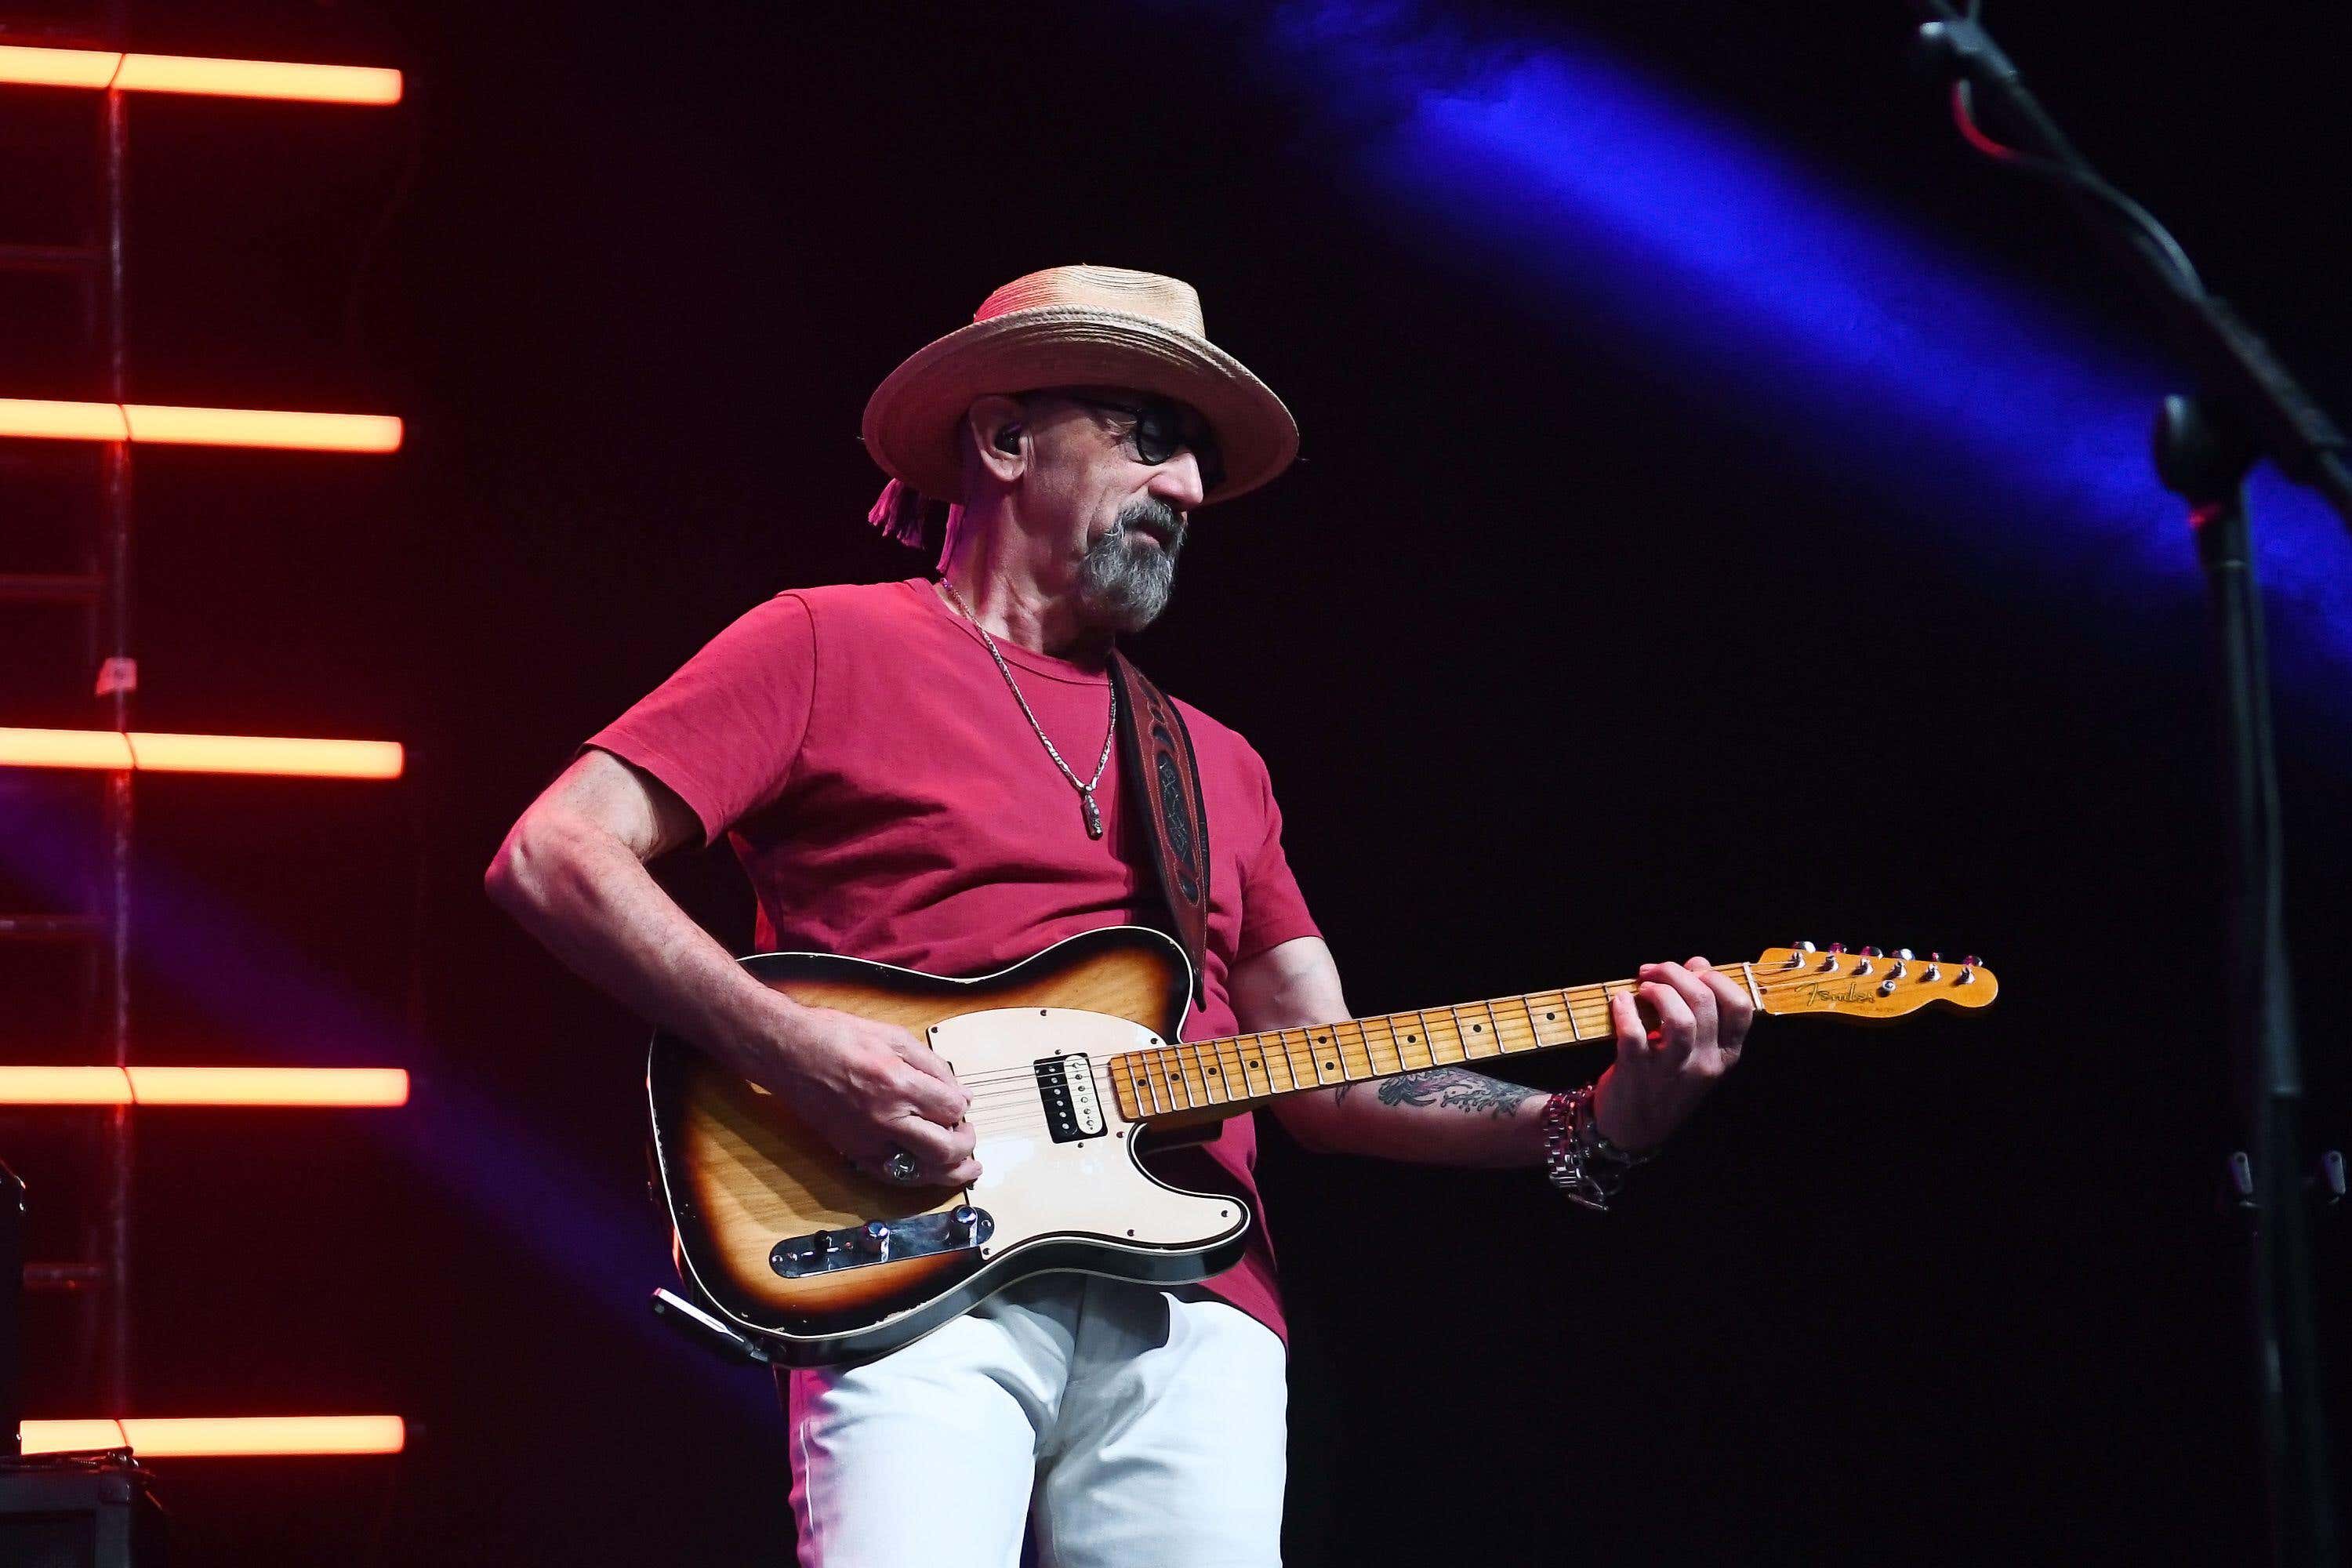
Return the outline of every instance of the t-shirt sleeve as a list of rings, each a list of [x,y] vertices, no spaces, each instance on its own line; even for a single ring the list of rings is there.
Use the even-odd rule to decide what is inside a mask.
[[[706,842],[714,842],[736,822],[778,798],[801,749],[814,697],[817,649],[814,620],[803,597],[784,593],[751,609],[730,625],[663,683],[586,742],[651,773],[683,799],[701,822]]]
[[[1235,953],[1236,963],[1296,937],[1321,935],[1289,866],[1282,843],[1282,817],[1264,762],[1251,751],[1263,796],[1265,828],[1263,842],[1244,862],[1242,928]]]

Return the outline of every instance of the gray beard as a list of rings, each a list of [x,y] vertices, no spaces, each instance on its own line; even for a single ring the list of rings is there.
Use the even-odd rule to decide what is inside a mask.
[[[1171,595],[1176,560],[1184,542],[1184,526],[1171,508],[1155,511],[1146,504],[1122,513],[1116,527],[1095,541],[1082,559],[1076,589],[1078,605],[1088,625],[1117,633],[1136,633],[1150,624],[1164,610]],[[1171,533],[1165,545],[1157,544],[1138,532],[1138,522],[1156,518]]]

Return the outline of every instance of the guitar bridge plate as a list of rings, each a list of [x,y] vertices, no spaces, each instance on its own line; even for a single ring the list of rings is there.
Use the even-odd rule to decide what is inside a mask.
[[[887,1262],[980,1247],[993,1235],[994,1224],[989,1211],[960,1205],[953,1209],[929,1212],[841,1230],[825,1230],[782,1239],[772,1249],[769,1259],[772,1268],[782,1278],[796,1279]]]

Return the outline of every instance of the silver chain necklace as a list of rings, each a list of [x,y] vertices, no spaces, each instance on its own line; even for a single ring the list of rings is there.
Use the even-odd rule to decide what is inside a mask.
[[[1092,781],[1081,782],[1062,756],[1026,700],[1008,664],[992,637],[965,603],[951,583],[942,576],[940,584],[963,617],[980,636],[1004,680],[1054,763],[1079,795],[1086,827],[1090,838],[1102,839],[1105,831],[1094,792],[1104,775],[1116,734],[1118,699],[1116,682],[1110,683],[1110,718],[1101,754]]]

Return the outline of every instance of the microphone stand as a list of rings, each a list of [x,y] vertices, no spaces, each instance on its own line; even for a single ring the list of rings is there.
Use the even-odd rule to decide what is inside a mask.
[[[2188,501],[2215,622],[2230,818],[2229,1028],[2245,1086],[2250,1154],[2232,1155],[2230,1166],[2255,1230],[2252,1301],[2256,1375],[2275,1563],[2300,1568],[2330,1568],[2340,1561],[2321,1401],[2306,1176],[2300,1142],[2303,1086],[2283,924],[2281,830],[2261,605],[2248,543],[2243,478],[2259,456],[2319,493],[2352,525],[2352,475],[2344,437],[2260,340],[2223,302],[2207,292],[2179,246],[2145,210],[2097,174],[2025,87],[2016,68],[1975,17],[1941,0],[1916,0],[1922,58],[1951,84],[1955,119],[1964,137],[1985,155],[2051,182],[2155,306],[2170,345],[2192,372],[2197,395],[2167,397],[2157,422],[2154,454],[2160,480]],[[1992,100],[2020,146],[1996,142],[1975,121],[1976,94]],[[2341,1155],[2323,1160],[2323,1182],[2340,1194]]]

